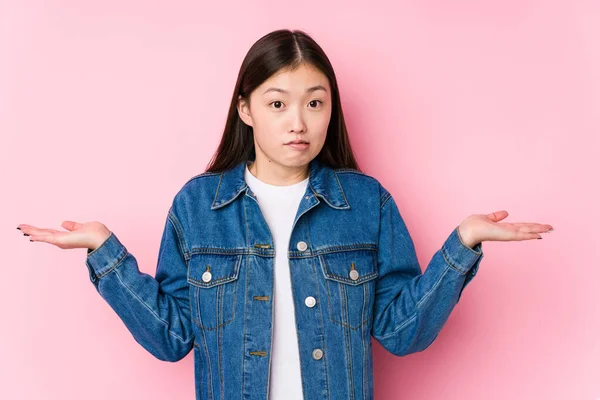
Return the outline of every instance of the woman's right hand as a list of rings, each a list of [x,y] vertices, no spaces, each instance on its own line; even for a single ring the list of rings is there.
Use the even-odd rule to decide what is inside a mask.
[[[52,244],[62,249],[85,248],[94,250],[102,244],[110,235],[111,231],[103,224],[97,221],[83,223],[79,223],[72,221],[63,221],[61,225],[67,232],[46,228],[39,228],[25,224],[18,225],[17,229],[21,230],[25,236],[29,236],[31,241],[38,242],[44,242]]]

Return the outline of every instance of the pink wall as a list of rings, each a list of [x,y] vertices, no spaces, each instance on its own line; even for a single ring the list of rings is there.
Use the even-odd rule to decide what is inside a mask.
[[[485,258],[478,274],[433,345],[424,352],[400,358],[389,354],[375,341],[375,391],[377,399],[600,399],[600,292],[598,171],[600,166],[600,5],[597,1],[402,1],[391,4],[334,2],[217,2],[209,7],[194,1],[74,1],[6,0],[0,3],[0,170],[2,175],[3,277],[0,281],[2,311],[0,399],[193,399],[193,355],[175,364],[160,362],[140,347],[89,282],[84,249],[66,251],[45,243],[31,243],[14,228],[21,223],[58,229],[62,220],[101,221],[120,236],[145,272],[154,273],[162,227],[171,198],[188,178],[203,171],[218,142],[240,62],[252,43],[267,32],[283,27],[304,29],[322,45],[336,68],[353,145],[364,171],[377,177],[394,194],[412,234],[423,269],[452,229],[469,214],[508,209],[508,221],[550,223],[556,228],[541,241],[484,243]]]

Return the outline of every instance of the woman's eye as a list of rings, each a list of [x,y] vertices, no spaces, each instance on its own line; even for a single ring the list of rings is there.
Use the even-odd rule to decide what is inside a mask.
[[[309,102],[309,105],[311,105],[311,108],[316,108],[324,102],[320,100],[313,100]],[[281,101],[274,101],[269,104],[269,105],[273,106],[277,109],[281,109],[283,104]]]

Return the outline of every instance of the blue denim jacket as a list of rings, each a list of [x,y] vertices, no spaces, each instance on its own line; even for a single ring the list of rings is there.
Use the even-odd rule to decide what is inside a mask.
[[[287,251],[289,259],[304,399],[373,399],[372,335],[388,352],[400,356],[424,350],[434,341],[459,299],[464,288],[475,275],[483,256],[481,243],[471,249],[462,242],[456,226],[422,273],[410,235],[392,196],[374,177],[348,168],[333,169],[314,159],[310,163],[309,183],[296,214]],[[86,260],[91,282],[122,320],[137,342],[158,359],[173,362],[181,359],[194,349],[196,399],[242,399],[255,400],[268,398],[273,324],[274,242],[254,194],[244,180],[245,162],[222,173],[206,172],[189,179],[175,196],[168,213],[161,241],[155,277],[139,271],[136,259],[112,232],[105,242],[93,251],[89,249]],[[316,303],[304,300],[312,296]]]

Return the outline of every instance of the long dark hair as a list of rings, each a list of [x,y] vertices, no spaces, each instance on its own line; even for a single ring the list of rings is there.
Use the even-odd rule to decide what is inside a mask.
[[[321,71],[328,78],[331,89],[332,113],[324,146],[316,158],[321,162],[333,168],[351,168],[360,171],[351,147],[342,110],[338,86],[334,70],[328,58],[320,46],[306,33],[300,30],[280,29],[267,34],[252,45],[242,63],[232,97],[225,127],[219,146],[208,165],[206,172],[220,172],[231,168],[243,161],[254,160],[256,156],[254,146],[253,129],[242,121],[237,110],[238,99],[240,95],[249,102],[250,93],[270,77],[283,68],[293,70],[303,64],[309,65]]]

